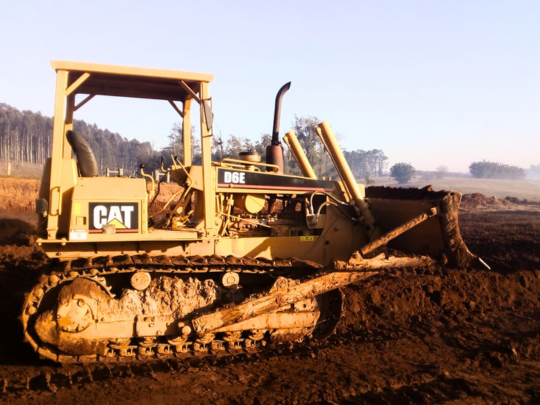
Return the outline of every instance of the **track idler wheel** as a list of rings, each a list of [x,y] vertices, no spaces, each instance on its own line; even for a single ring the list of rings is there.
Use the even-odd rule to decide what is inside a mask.
[[[87,329],[97,321],[98,312],[97,307],[97,301],[105,302],[112,299],[109,292],[104,291],[103,287],[98,283],[88,279],[81,278],[76,280],[61,289],[58,296],[57,307],[46,311],[39,315],[35,323],[35,331],[42,341],[57,347],[62,351],[76,356],[103,353],[108,343],[108,339],[82,339],[79,334]]]

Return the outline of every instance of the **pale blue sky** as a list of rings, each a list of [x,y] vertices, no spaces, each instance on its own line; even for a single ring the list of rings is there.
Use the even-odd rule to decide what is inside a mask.
[[[292,88],[285,96],[282,110],[281,135],[290,129],[295,114],[329,120],[347,149],[383,149],[392,164],[403,161],[412,163],[417,169],[432,170],[443,164],[456,171],[466,171],[470,162],[485,159],[526,167],[540,162],[540,1],[309,1],[152,1],[0,1],[0,43],[3,61],[0,65],[0,102],[52,116],[55,74],[48,62],[57,59],[205,72],[216,75],[210,89],[214,102],[216,132],[254,138],[271,131],[275,93],[284,82],[292,81]],[[113,99],[94,99],[75,116],[128,137],[151,141],[162,147],[177,115],[166,102],[132,101],[126,104]]]

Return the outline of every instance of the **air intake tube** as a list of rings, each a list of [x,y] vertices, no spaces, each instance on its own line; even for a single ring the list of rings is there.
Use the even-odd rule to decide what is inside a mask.
[[[283,174],[283,149],[279,137],[279,131],[281,108],[281,104],[283,96],[290,88],[292,82],[288,82],[280,88],[276,96],[273,128],[271,145],[267,146],[266,153],[266,163],[269,164],[277,165],[279,168],[278,174]]]

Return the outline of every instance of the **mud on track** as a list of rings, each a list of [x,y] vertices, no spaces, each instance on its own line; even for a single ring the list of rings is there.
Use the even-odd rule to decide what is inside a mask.
[[[29,287],[46,261],[37,248],[32,246],[32,227],[13,219],[0,219],[0,313],[3,325],[0,341],[0,403],[89,404],[118,404],[235,403],[406,404],[437,403],[470,404],[499,403],[540,404],[540,212],[526,205],[506,204],[502,207],[473,204],[464,206],[460,219],[462,233],[469,248],[492,266],[492,270],[410,269],[389,272],[345,289],[348,310],[336,334],[325,342],[273,348],[267,352],[246,354],[221,359],[203,358],[117,366],[62,367],[38,360],[32,350],[20,341],[22,334],[17,318],[23,292]]]

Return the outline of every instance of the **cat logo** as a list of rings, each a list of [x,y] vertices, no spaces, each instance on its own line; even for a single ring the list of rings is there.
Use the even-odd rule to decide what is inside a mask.
[[[101,233],[103,225],[113,225],[116,233],[129,232],[138,232],[138,203],[90,203],[89,210],[90,215],[89,228],[89,233]]]

